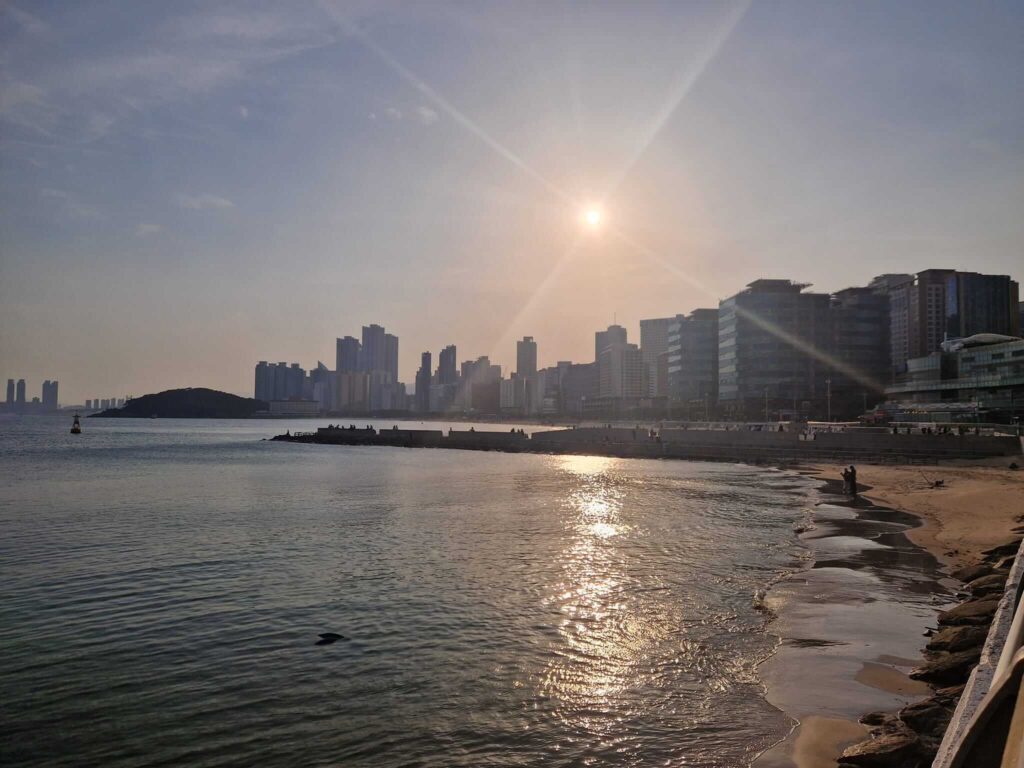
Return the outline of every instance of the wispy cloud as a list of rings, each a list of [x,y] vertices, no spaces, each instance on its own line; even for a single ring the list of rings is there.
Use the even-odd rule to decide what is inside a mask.
[[[200,210],[229,209],[235,207],[234,203],[227,198],[210,194],[190,195],[186,194],[182,194],[177,197],[177,204],[183,208],[193,210]]]
[[[425,125],[430,125],[438,121],[439,117],[438,112],[428,106],[422,105],[416,108],[416,114],[419,121]]]
[[[386,116],[390,119],[395,121],[399,121],[403,119],[403,114],[401,110],[396,107],[391,106],[386,108],[384,112]]]
[[[136,230],[136,236],[142,238],[158,234],[163,231],[163,227],[161,225],[152,223],[138,223]]]

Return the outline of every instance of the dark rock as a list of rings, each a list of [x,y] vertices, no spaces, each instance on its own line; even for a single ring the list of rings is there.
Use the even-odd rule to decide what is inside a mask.
[[[986,576],[970,581],[967,586],[975,597],[995,595],[1001,596],[1004,591],[1007,575],[1000,572],[996,572]]]
[[[969,582],[981,577],[991,574],[993,570],[990,564],[981,563],[976,565],[967,566],[956,570],[951,573],[953,577],[963,582]]]
[[[899,718],[923,739],[932,742],[940,741],[951,718],[955,707],[955,702],[946,697],[934,696],[903,708],[899,713]]]
[[[920,740],[914,732],[905,726],[896,732],[883,735],[873,739],[859,743],[847,748],[839,759],[838,764],[841,768],[910,768],[917,765],[920,752]]]
[[[988,633],[988,626],[966,625],[959,626],[947,626],[933,636],[926,646],[928,650],[937,651],[955,652],[983,645]]]
[[[954,684],[966,681],[972,668],[976,665],[980,657],[981,647],[966,650],[952,653],[941,653],[910,673],[911,678],[937,684],[944,685]]]
[[[881,712],[871,712],[862,716],[858,721],[865,725],[871,726],[874,733],[890,731],[894,728],[899,728],[900,722],[897,716],[891,713]]]
[[[963,603],[947,611],[940,613],[938,619],[939,625],[987,624],[999,605],[999,599],[984,598]]]
[[[1020,547],[1020,539],[983,551],[986,560],[990,561],[999,560],[1008,556],[1016,555]]]

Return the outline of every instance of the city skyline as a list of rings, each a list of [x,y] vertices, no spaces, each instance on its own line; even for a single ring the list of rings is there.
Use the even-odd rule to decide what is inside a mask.
[[[249,393],[252,360],[332,361],[338,331],[374,318],[402,336],[399,379],[411,385],[422,351],[448,342],[514,371],[516,339],[538,338],[538,366],[587,358],[594,329],[618,321],[636,338],[639,320],[712,306],[756,278],[796,278],[830,294],[885,272],[949,267],[1013,276],[1021,260],[1024,110],[1015,86],[1024,63],[1016,37],[1024,11],[1010,7],[906,2],[882,15],[858,5],[536,5],[530,15],[501,7],[324,4],[304,9],[234,5],[123,9],[8,5],[0,13],[5,75],[0,102],[0,158],[5,170],[0,196],[0,368],[36,381],[58,373],[68,403],[112,391],[143,393],[185,385]],[[579,206],[596,204],[605,215],[594,232],[581,226]]]

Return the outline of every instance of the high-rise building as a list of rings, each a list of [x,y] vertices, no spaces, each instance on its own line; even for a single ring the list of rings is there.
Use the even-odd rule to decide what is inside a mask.
[[[446,385],[453,385],[457,383],[458,379],[458,374],[456,360],[456,345],[448,345],[439,353],[439,362],[437,372],[437,379],[439,384]]]
[[[637,345],[623,342],[613,342],[602,351],[599,360],[599,396],[603,398],[611,398],[630,399],[643,397],[643,364],[641,352]]]
[[[297,363],[289,364],[285,362],[269,364],[265,361],[260,361],[255,368],[255,380],[254,395],[255,399],[267,402],[294,399],[302,399],[311,394],[306,387],[307,382],[305,370]]]
[[[266,402],[272,399],[271,394],[273,390],[274,378],[273,380],[274,373],[272,368],[267,361],[259,361],[255,367],[254,395],[254,399]]]
[[[337,373],[343,373],[354,372],[360,370],[360,344],[359,340],[351,336],[344,336],[346,337],[336,339],[336,365],[335,369]]]
[[[805,285],[786,280],[761,279],[750,283],[745,290],[720,302],[718,323],[719,341],[719,406],[729,417],[748,420],[808,417],[823,418],[826,408],[827,350],[831,342],[830,299],[828,294],[804,293]]]
[[[7,379],[6,399],[6,403],[11,404],[15,402],[15,379]]]
[[[430,411],[431,362],[432,362],[431,352],[427,351],[421,354],[421,365],[416,375],[415,382],[415,402],[416,410],[421,413],[426,413]]]
[[[842,419],[854,418],[884,399],[884,387],[890,382],[890,316],[889,295],[870,286],[849,288],[833,293],[830,309],[834,336],[828,352],[838,361],[826,380],[826,416]]]
[[[524,338],[516,343],[517,349],[517,359],[516,372],[520,378],[527,378],[534,377],[537,372],[537,345],[533,338],[529,336],[524,336]]]
[[[56,410],[58,407],[58,381],[45,380],[42,386],[41,402],[44,409],[49,410]]]
[[[385,346],[384,369],[390,375],[392,383],[397,383],[399,378],[398,372],[399,368],[399,340],[397,336],[387,333],[385,336]]]
[[[384,327],[374,324],[362,327],[362,337],[360,369],[367,372],[387,370],[387,351],[386,332]]]
[[[24,379],[19,379],[16,384],[16,389],[15,402],[20,405],[24,404],[26,400],[26,383]]]
[[[601,353],[613,343],[619,343],[623,344],[627,343],[627,333],[626,329],[618,325],[611,325],[604,331],[599,331],[595,333],[595,362],[600,360]]]
[[[989,275],[945,269],[928,269],[913,275],[883,275],[872,281],[871,287],[888,294],[890,305],[890,356],[893,376],[905,374],[907,359],[925,357],[938,350],[943,340],[971,336],[980,333],[992,333],[1014,336],[1020,334],[1021,324],[1019,313],[1019,284],[1006,275]]]
[[[658,386],[659,379],[658,372],[659,357],[668,352],[668,340],[670,324],[676,319],[671,317],[640,320],[640,347],[644,364],[645,395],[656,397],[668,394],[663,387]]]
[[[667,394],[672,402],[683,406],[685,418],[697,420],[710,418],[716,407],[718,388],[718,322],[719,310],[702,308],[694,310],[688,315],[677,315],[670,324],[667,341]]]

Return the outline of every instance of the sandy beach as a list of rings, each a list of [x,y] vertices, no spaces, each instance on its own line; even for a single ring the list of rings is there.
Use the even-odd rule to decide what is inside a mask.
[[[983,551],[1018,538],[1024,530],[1024,471],[1009,470],[1010,459],[1001,459],[930,466],[858,465],[858,491],[863,501],[917,517],[922,525],[905,530],[904,535],[937,559],[945,573],[981,561]],[[867,736],[867,728],[854,720],[837,717],[809,715],[802,717],[785,761],[797,768],[833,768],[845,747]],[[901,671],[885,665],[866,665],[847,682],[919,697],[926,692],[926,687],[906,677]],[[835,485],[841,482],[842,465],[813,465],[800,470]],[[780,765],[784,762],[765,761],[769,765]]]
[[[858,465],[858,490],[863,497],[873,503],[917,516],[924,524],[907,532],[908,537],[953,569],[978,562],[983,551],[1019,537],[1024,528],[1024,471],[1009,470],[1010,459],[997,459],[971,463],[946,464],[939,466],[882,465]],[[843,467],[839,465],[816,465],[811,468],[813,473],[826,480],[839,480]]]

